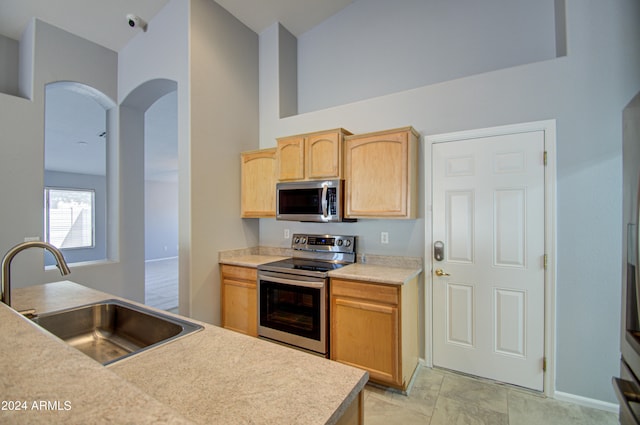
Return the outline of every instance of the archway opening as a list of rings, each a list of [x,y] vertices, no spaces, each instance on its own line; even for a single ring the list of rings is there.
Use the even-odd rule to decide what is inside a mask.
[[[107,207],[107,147],[110,137],[107,132],[109,112],[115,105],[107,96],[92,87],[74,82],[63,81],[47,84],[45,90],[45,133],[44,190],[45,206],[44,239],[62,250],[68,263],[103,261],[107,259]],[[55,265],[53,256],[45,255],[45,266]]]
[[[179,291],[178,214],[178,171],[177,82],[165,79],[147,81],[132,91],[121,104],[120,114],[122,159],[126,158],[125,173],[127,180],[122,199],[128,200],[128,207],[132,212],[132,217],[128,218],[127,225],[133,228],[143,229],[142,235],[136,235],[131,244],[144,251],[144,255],[136,255],[136,268],[144,278],[144,303],[150,306],[178,313]]]

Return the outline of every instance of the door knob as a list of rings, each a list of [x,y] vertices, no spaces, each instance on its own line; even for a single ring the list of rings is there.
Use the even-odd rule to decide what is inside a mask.
[[[450,274],[445,272],[441,269],[436,269],[435,272],[436,275],[440,277],[445,276],[450,276]]]

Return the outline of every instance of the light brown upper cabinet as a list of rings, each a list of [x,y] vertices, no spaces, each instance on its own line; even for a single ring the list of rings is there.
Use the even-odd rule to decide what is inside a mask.
[[[417,217],[417,170],[418,160],[417,156],[419,135],[412,127],[396,129],[345,137],[345,153],[346,217],[355,218],[389,218],[412,219]]]
[[[352,134],[348,131],[340,128],[325,131],[285,137],[277,139],[278,175],[278,181],[313,180],[332,178],[337,179],[343,177],[343,145],[344,137]]]
[[[276,148],[270,148],[261,150],[241,153],[241,218],[275,217],[276,203],[275,197],[276,187]]]

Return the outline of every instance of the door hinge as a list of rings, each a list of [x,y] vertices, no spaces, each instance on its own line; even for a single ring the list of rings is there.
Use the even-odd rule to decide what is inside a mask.
[[[547,361],[546,357],[543,357],[542,362],[542,368],[543,372],[546,372],[547,368]]]
[[[548,256],[549,255],[545,254],[543,256],[543,266],[544,270],[546,270],[548,265]]]
[[[543,162],[544,166],[547,166],[548,159],[548,155],[547,151],[544,151],[543,156]]]

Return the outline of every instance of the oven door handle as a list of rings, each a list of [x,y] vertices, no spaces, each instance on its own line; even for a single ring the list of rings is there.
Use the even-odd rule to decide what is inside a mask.
[[[305,287],[318,289],[322,289],[325,285],[324,280],[320,281],[306,281],[276,277],[269,275],[260,275],[258,280],[265,280],[271,282],[289,285]]]
[[[613,386],[617,397],[620,403],[619,403],[621,410],[621,416],[625,416],[634,419],[634,423],[636,424],[640,423],[631,408],[630,401],[636,402],[640,401],[640,396],[634,387],[634,385],[629,381],[613,377]]]

